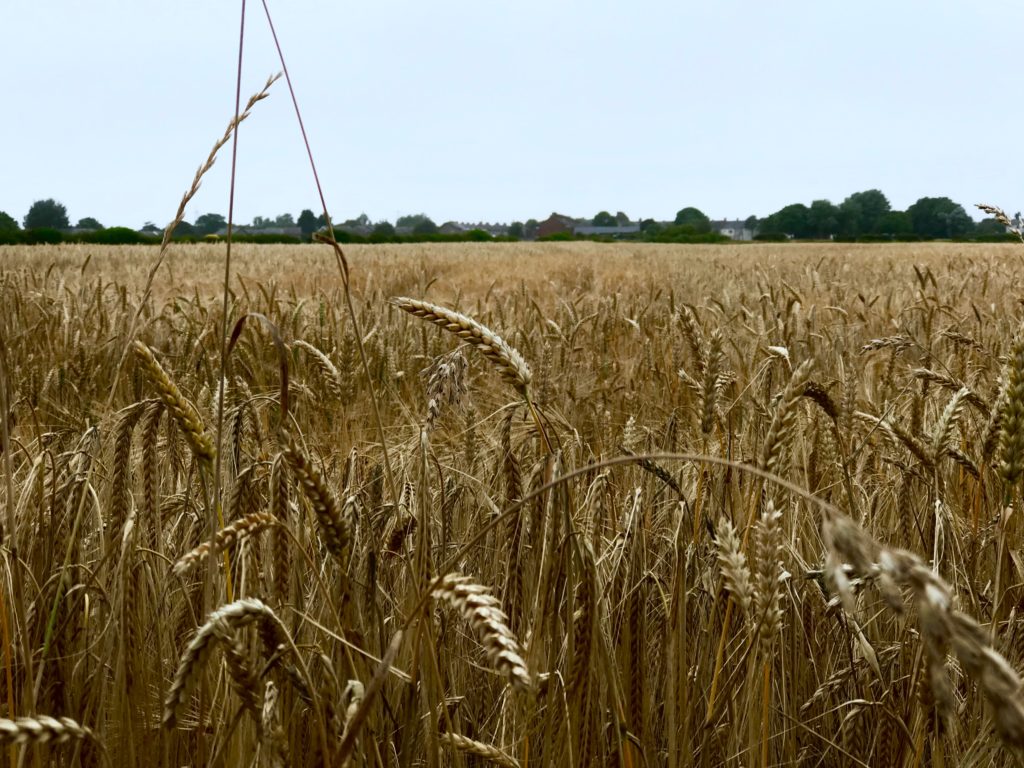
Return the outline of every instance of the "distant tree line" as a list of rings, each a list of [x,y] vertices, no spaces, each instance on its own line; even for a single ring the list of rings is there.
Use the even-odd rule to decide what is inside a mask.
[[[65,205],[53,199],[35,201],[21,223],[5,212],[0,211],[0,244],[27,244],[73,242],[104,244],[147,244],[162,242],[164,229],[149,221],[137,229],[119,226],[105,228],[96,218],[84,217],[72,226]],[[399,217],[394,224],[387,221],[372,222],[364,213],[355,218],[332,224],[339,242],[389,242],[514,240],[529,236],[531,226],[534,233],[538,224],[532,219],[525,224],[518,222],[495,234],[479,227],[446,232],[425,214],[413,214]],[[327,230],[326,217],[304,208],[296,218],[287,213],[272,217],[255,216],[251,224],[234,224],[232,237],[240,242],[292,243],[311,242],[315,233]],[[206,213],[197,217],[194,222],[180,221],[173,230],[173,240],[183,242],[217,241],[226,234],[227,219],[219,213]]]
[[[809,206],[801,203],[788,205],[757,222],[758,237],[762,239],[803,239],[884,240],[974,239],[1002,238],[1006,228],[992,217],[975,223],[963,206],[946,197],[922,197],[904,211],[894,210],[888,199],[880,190],[872,189],[851,194],[837,206],[828,200],[814,200]]]
[[[976,223],[961,205],[946,197],[922,197],[904,211],[894,210],[882,191],[873,189],[851,194],[838,205],[826,200],[790,204],[763,218],[748,216],[742,223],[755,240],[824,239],[871,241],[948,239],[998,240],[1007,237],[1004,226],[991,217]],[[85,242],[104,244],[159,243],[165,230],[148,221],[141,228],[105,227],[93,217],[82,217],[72,226],[65,206],[53,199],[35,201],[21,222],[0,210],[0,243],[34,243]],[[535,218],[504,225],[455,226],[451,223],[440,226],[424,213],[402,215],[393,223],[386,221],[373,222],[364,214],[332,225],[339,242],[475,241],[537,239],[541,225]],[[629,239],[653,242],[730,242],[729,238],[714,229],[711,219],[697,207],[683,207],[671,222],[642,219],[634,224],[624,212],[599,211],[587,224],[603,231],[580,234],[564,231],[549,235],[543,239]],[[233,237],[240,241],[297,243],[312,241],[314,234],[327,228],[326,218],[304,208],[296,218],[287,213],[272,217],[256,216],[250,225],[234,224]],[[226,233],[227,219],[219,213],[204,213],[191,222],[181,221],[172,233],[175,240],[190,242],[217,240]]]

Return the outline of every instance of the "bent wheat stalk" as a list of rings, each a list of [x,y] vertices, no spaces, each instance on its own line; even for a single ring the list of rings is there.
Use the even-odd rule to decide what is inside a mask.
[[[205,624],[200,627],[186,648],[182,656],[164,704],[163,723],[166,728],[174,727],[192,692],[198,684],[199,675],[214,646],[214,640],[229,636],[239,629],[256,621],[272,622],[283,631],[280,621],[272,609],[257,598],[243,598],[222,606],[212,613]]]

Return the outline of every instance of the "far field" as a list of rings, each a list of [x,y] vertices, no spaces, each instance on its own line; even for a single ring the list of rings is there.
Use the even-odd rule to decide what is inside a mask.
[[[957,273],[969,268],[979,274],[989,269],[1005,290],[1024,280],[1024,275],[1014,276],[1014,270],[1024,262],[1024,246],[1009,244],[924,243],[920,244],[753,244],[710,246],[542,242],[538,243],[355,245],[344,247],[351,265],[354,288],[361,291],[409,290],[435,279],[432,296],[481,298],[493,286],[503,290],[524,286],[547,299],[566,298],[563,289],[577,295],[646,292],[651,285],[674,291],[682,301],[698,302],[751,285],[761,276],[776,276],[793,284],[817,271],[819,283],[833,281],[857,290],[871,289],[875,280],[912,276],[914,264]],[[118,246],[63,245],[59,246],[0,246],[0,270],[39,272],[53,265],[54,274],[76,281],[87,257],[85,276],[141,286],[158,251],[152,246]],[[338,275],[332,252],[323,245],[286,246],[242,244],[234,247],[232,273],[248,285],[272,282],[305,298],[337,287]],[[219,295],[223,278],[223,245],[174,245],[154,285],[157,294]]]
[[[674,246],[538,243],[348,246],[355,320],[350,316],[333,254],[326,246],[238,246],[233,253],[229,326],[252,311],[231,356],[219,398],[224,245],[173,246],[145,305],[139,303],[156,247],[0,247],[0,393],[9,392],[8,436],[0,429],[0,599],[0,741],[28,742],[25,765],[286,765],[429,766],[1012,765],[1023,748],[1024,527],[1019,514],[1024,466],[1024,338],[1024,246],[963,244]]]

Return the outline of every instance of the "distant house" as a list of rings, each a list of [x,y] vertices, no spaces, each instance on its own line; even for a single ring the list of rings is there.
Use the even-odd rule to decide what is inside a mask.
[[[256,227],[241,225],[233,228],[233,234],[250,235],[283,235],[300,238],[303,234],[301,228],[296,226],[290,227]],[[214,234],[224,238],[227,234],[227,228],[223,227]]]
[[[734,240],[743,241],[749,241],[753,239],[755,233],[753,229],[749,228],[744,221],[738,220],[713,220],[710,222],[711,230]]]
[[[502,223],[478,222],[474,223],[464,222],[458,224],[462,227],[463,231],[480,230],[489,234],[493,237],[500,237],[508,235],[509,225]]]
[[[445,235],[456,235],[464,233],[468,229],[460,223],[453,221],[449,221],[444,223],[439,227],[438,232]]]
[[[609,226],[577,225],[573,227],[573,234],[586,237],[605,237],[616,238],[631,237],[639,234],[641,232],[639,223],[621,225]]]
[[[540,238],[558,234],[567,233],[571,234],[578,223],[576,219],[568,216],[556,213],[552,213],[548,218],[538,224],[537,237]]]

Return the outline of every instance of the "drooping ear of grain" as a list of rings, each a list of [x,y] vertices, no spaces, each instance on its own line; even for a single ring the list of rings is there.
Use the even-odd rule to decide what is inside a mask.
[[[164,704],[163,725],[168,728],[174,727],[192,692],[198,684],[198,678],[206,661],[214,648],[215,640],[231,636],[241,628],[258,621],[273,624],[280,628],[280,620],[268,606],[256,598],[243,598],[217,608],[197,631],[187,646],[180,660]]]
[[[392,299],[393,304],[404,311],[439,326],[465,340],[493,363],[499,373],[521,394],[525,394],[532,379],[531,370],[519,352],[488,328],[467,316],[449,309],[427,302],[404,297]]]
[[[493,597],[486,588],[459,574],[448,574],[431,590],[434,599],[444,601],[456,609],[475,630],[491,663],[507,676],[514,689],[526,691],[532,687],[532,681],[517,640],[507,625],[507,617],[500,609],[498,600]]]
[[[309,501],[320,524],[324,542],[328,550],[343,566],[347,565],[350,554],[354,528],[353,507],[354,501],[346,500],[344,506],[339,502],[334,492],[325,481],[320,471],[296,440],[288,432],[283,437],[283,455],[304,494]]]
[[[0,742],[19,744],[32,744],[61,743],[71,740],[94,739],[94,734],[90,729],[67,717],[57,718],[45,715],[12,719],[0,718]]]
[[[256,512],[234,520],[216,532],[212,542],[207,541],[180,557],[173,567],[174,574],[181,577],[193,568],[211,553],[219,554],[232,548],[262,531],[280,525],[278,520],[272,513]]]

